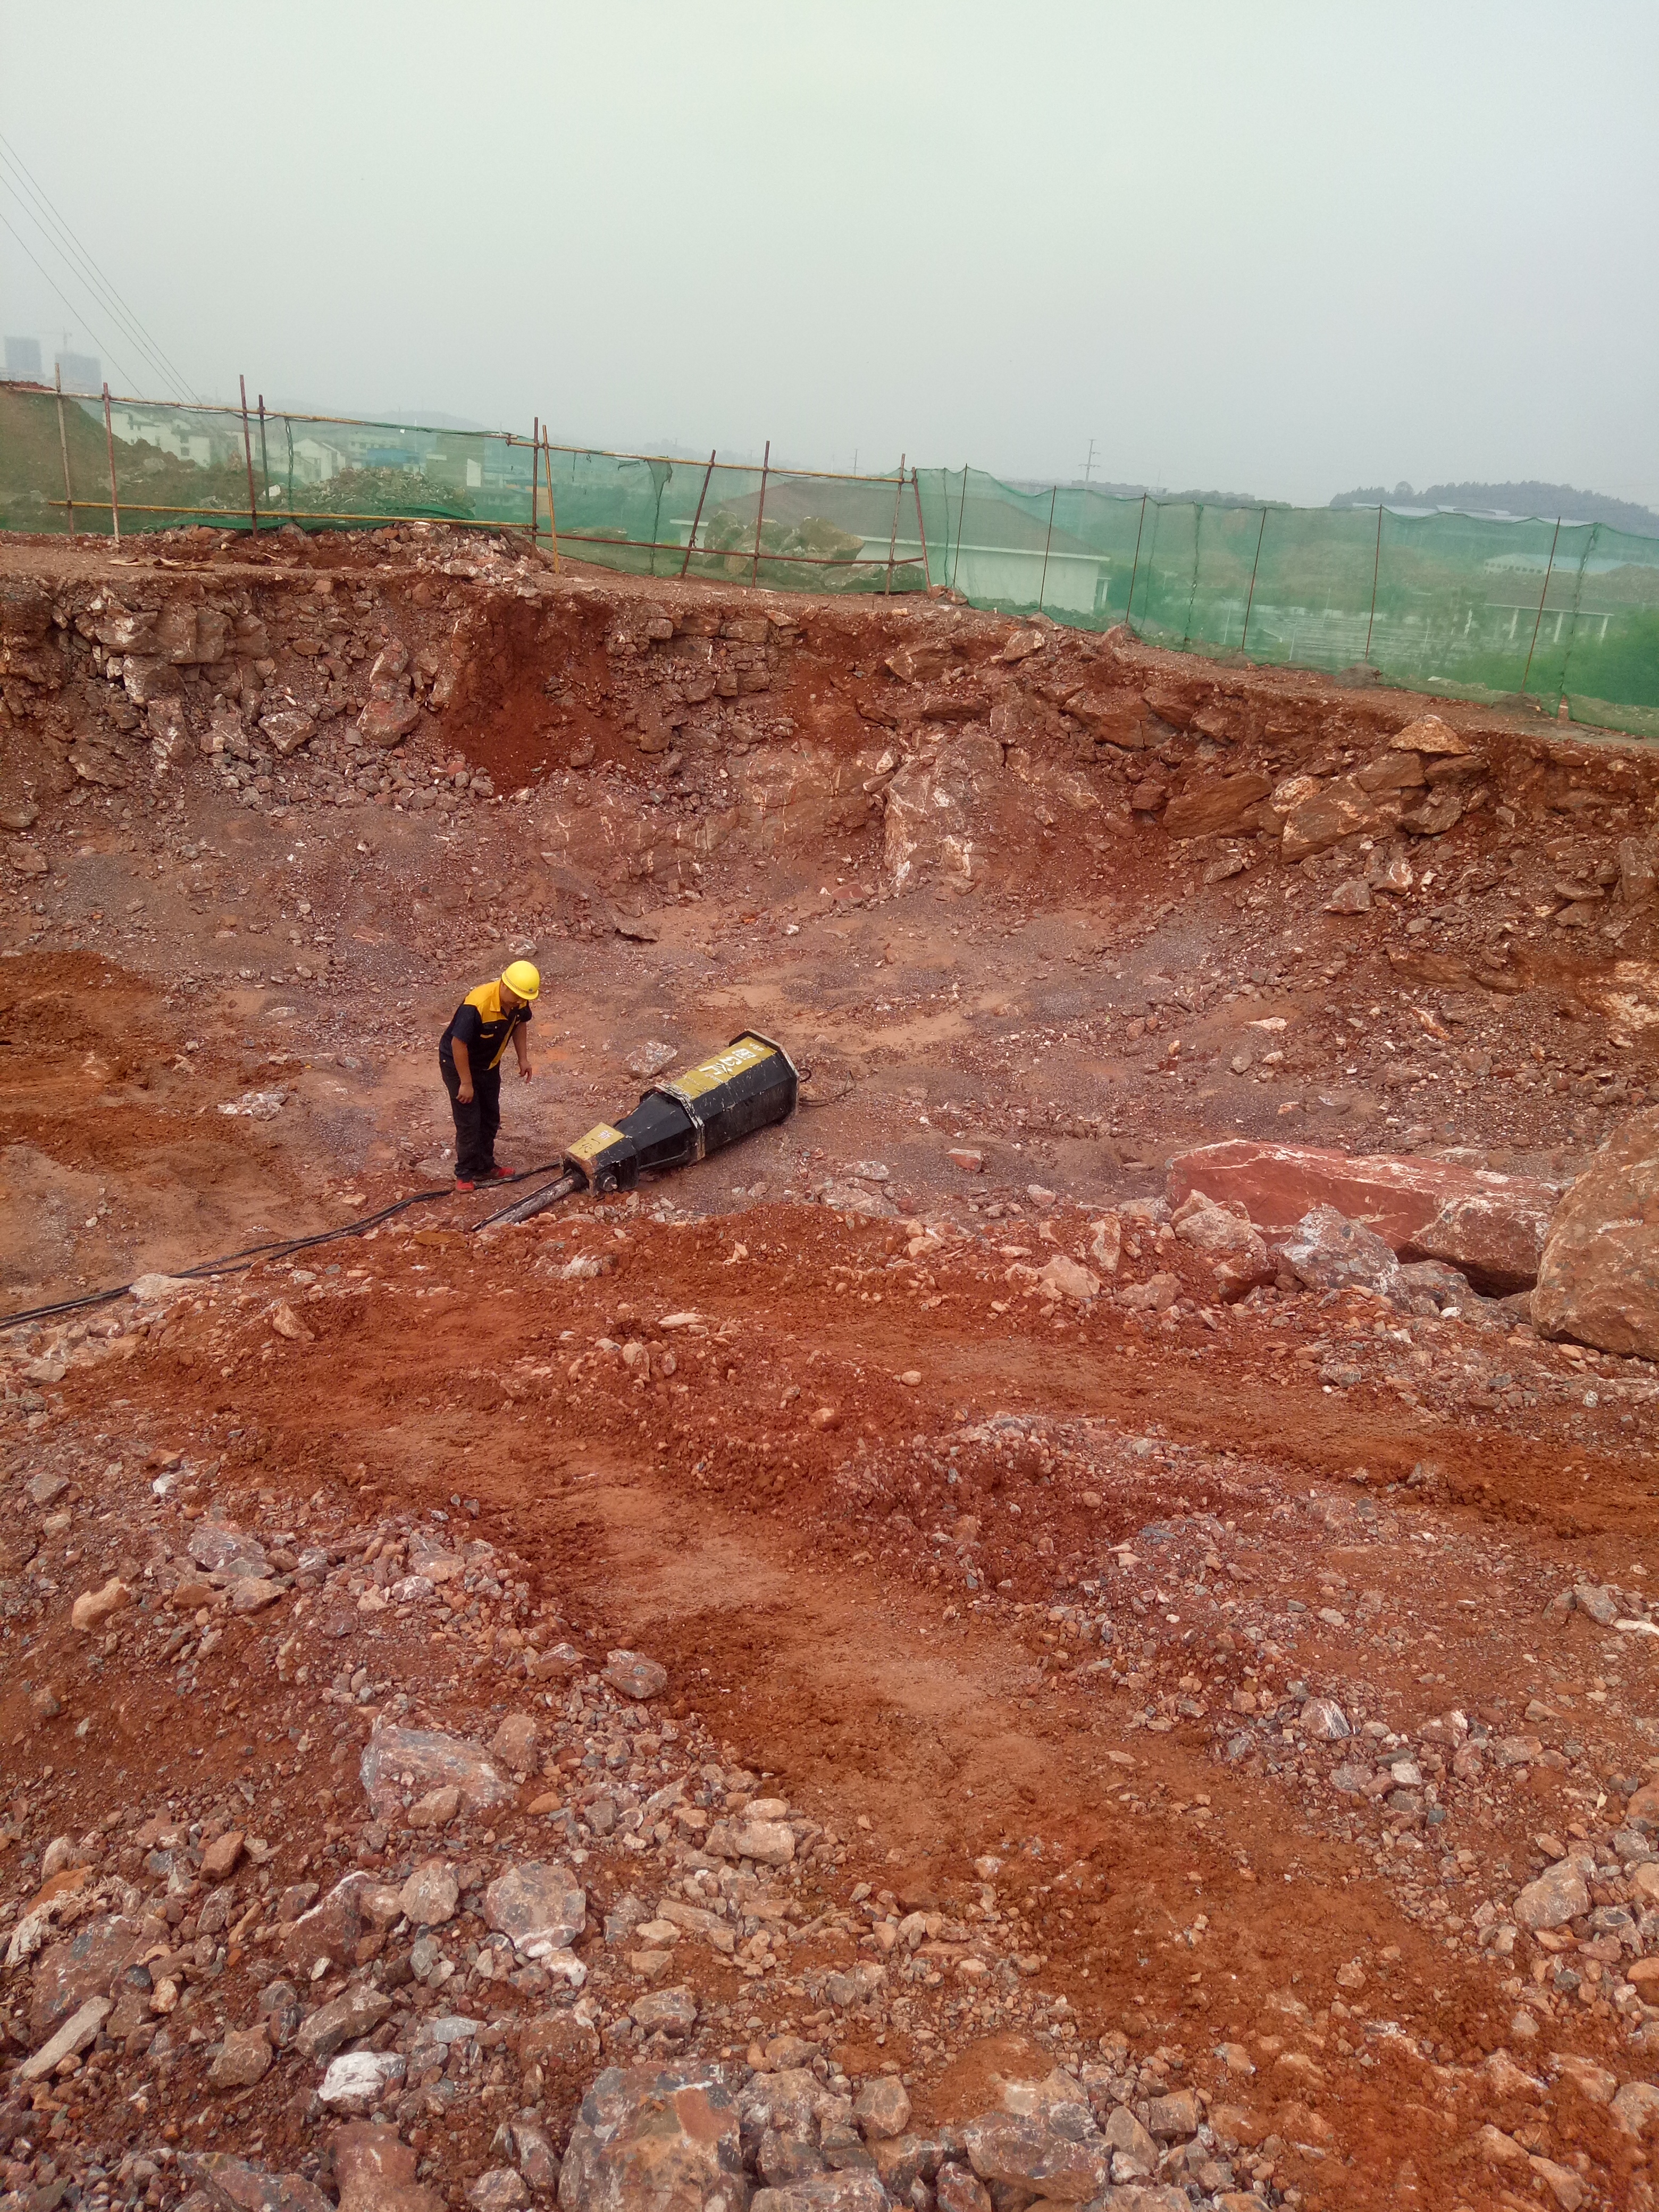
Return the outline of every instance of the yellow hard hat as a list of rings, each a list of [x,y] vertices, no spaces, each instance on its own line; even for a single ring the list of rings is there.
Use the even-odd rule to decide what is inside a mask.
[[[539,995],[540,981],[538,969],[527,960],[516,960],[508,964],[500,980],[520,998],[527,1001],[534,1001]]]

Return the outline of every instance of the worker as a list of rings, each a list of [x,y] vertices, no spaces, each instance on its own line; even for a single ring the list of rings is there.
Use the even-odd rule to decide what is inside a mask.
[[[493,1148],[500,1124],[501,1061],[510,1039],[514,1048],[520,1079],[528,1083],[533,1076],[526,1030],[541,985],[538,971],[529,961],[514,960],[498,978],[468,994],[456,1010],[439,1043],[440,1070],[450,1099],[456,1135],[456,1188],[471,1191],[480,1182],[506,1179],[509,1171],[495,1164]]]

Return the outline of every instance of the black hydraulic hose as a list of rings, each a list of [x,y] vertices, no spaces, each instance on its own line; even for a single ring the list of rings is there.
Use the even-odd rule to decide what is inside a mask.
[[[414,1193],[358,1221],[304,1237],[252,1246],[228,1256],[168,1273],[178,1280],[195,1280],[240,1271],[263,1259],[273,1259],[364,1234],[411,1207],[454,1196],[453,1190],[440,1188]],[[0,1317],[0,1331],[106,1304],[129,1294],[134,1285],[131,1283]],[[563,1165],[556,1161],[524,1170],[507,1180],[515,1184]],[[503,1218],[500,1212],[471,1226],[473,1234]]]

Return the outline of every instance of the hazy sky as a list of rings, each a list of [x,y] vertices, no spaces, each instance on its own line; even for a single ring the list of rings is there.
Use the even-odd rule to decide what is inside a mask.
[[[1353,484],[1540,477],[1659,504],[1659,11],[1650,0],[1277,0],[804,4],[513,4],[513,0],[284,0],[262,9],[212,0],[0,0],[0,131],[195,392],[234,395],[239,370],[271,402],[362,413],[435,410],[526,430],[538,412],[562,439],[637,449],[666,440],[827,465],[910,460],[1070,478],[1097,441],[1096,476],[1322,501]],[[0,327],[100,351],[115,386],[167,389],[1,189],[0,211],[76,302],[67,307],[0,228]]]

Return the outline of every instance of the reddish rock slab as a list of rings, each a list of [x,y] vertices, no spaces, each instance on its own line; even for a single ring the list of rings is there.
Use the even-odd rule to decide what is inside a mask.
[[[1536,1280],[1559,1191],[1552,1183],[1432,1159],[1383,1156],[1352,1157],[1333,1151],[1232,1139],[1176,1156],[1168,1169],[1167,1199],[1174,1209],[1195,1191],[1219,1203],[1242,1202],[1252,1222],[1269,1237],[1289,1236],[1310,1209],[1324,1205],[1373,1231],[1404,1261],[1437,1260],[1456,1268],[1482,1293],[1498,1297],[1528,1288]]]
[[[400,2140],[394,2129],[357,2120],[336,2129],[333,2139],[334,2166],[341,2212],[442,2212],[444,2197],[416,2182],[417,2153]]]
[[[1238,828],[1251,808],[1267,796],[1273,787],[1270,778],[1257,773],[1249,772],[1193,781],[1169,800],[1163,825],[1171,836],[1188,838],[1218,834]]]
[[[1571,1339],[1622,1356],[1659,1357],[1659,1109],[1634,1115],[1600,1149],[1559,1206],[1546,1247],[1534,1301],[1534,1321],[1542,1334]]]
[[[43,2039],[91,1999],[108,1996],[120,1976],[140,1958],[144,1947],[138,1922],[121,1916],[105,1916],[85,1923],[73,1937],[47,1948],[37,1961],[33,1973],[28,2015],[30,2029],[36,2039]]]

